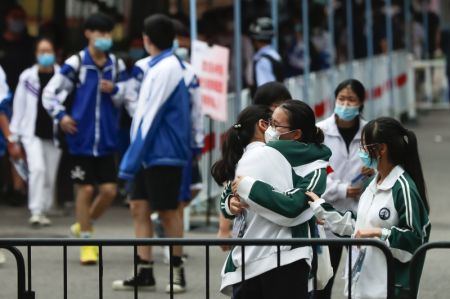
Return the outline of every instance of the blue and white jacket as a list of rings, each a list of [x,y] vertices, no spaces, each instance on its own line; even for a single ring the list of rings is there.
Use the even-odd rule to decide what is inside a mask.
[[[7,84],[6,77],[4,71],[0,65],[0,113],[4,113],[5,115],[9,116],[10,112],[11,98],[11,93]],[[4,156],[6,149],[6,142],[2,132],[0,129],[0,156]]]
[[[124,62],[120,59],[116,62],[116,58],[113,54],[109,54],[105,65],[101,70],[96,66],[87,48],[79,52],[79,56],[74,55],[66,60],[59,73],[55,74],[43,91],[43,103],[50,115],[60,121],[66,113],[63,103],[69,93],[75,88],[74,100],[70,115],[75,121],[77,125],[77,133],[66,136],[70,154],[88,156],[103,156],[112,154],[117,150],[118,133],[119,125],[118,120],[120,107],[124,102],[125,85],[128,78]],[[100,79],[113,81],[117,78],[113,94],[108,94],[100,91]]]
[[[119,177],[131,180],[141,167],[147,168],[154,166],[184,166],[188,160],[192,147],[203,147],[203,130],[201,120],[200,102],[198,94],[198,81],[190,66],[175,56],[171,50],[167,50],[152,58],[145,58],[137,62],[132,73],[132,82],[127,89],[127,94],[131,97],[133,93],[139,91],[137,107],[131,129],[131,143],[120,165]],[[196,122],[192,121],[196,114]]]

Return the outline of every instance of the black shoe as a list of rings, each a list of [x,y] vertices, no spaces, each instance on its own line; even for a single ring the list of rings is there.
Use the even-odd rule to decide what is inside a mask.
[[[124,280],[117,280],[112,283],[113,290],[134,290],[135,284],[140,291],[155,291],[156,289],[155,281],[153,273],[153,268],[152,264],[138,264],[137,275],[136,277],[132,276],[131,278]]]
[[[173,293],[182,293],[186,291],[186,284],[183,264],[182,264],[178,267],[173,267]],[[166,288],[166,293],[170,293],[170,284],[168,284]]]

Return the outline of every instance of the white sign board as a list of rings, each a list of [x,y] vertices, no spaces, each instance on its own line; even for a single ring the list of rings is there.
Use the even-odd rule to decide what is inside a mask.
[[[191,62],[196,74],[199,78],[200,84],[200,92],[202,104],[202,112],[215,120],[223,122],[227,120],[227,91],[229,54],[229,49],[227,48],[215,45],[210,48],[207,43],[200,41],[193,41],[192,56]]]

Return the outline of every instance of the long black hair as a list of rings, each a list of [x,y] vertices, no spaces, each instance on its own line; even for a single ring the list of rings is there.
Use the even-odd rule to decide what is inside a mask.
[[[271,111],[267,106],[261,105],[251,105],[243,110],[238,116],[236,124],[231,127],[226,133],[225,139],[222,146],[222,158],[213,165],[211,169],[211,173],[215,181],[220,185],[230,180],[233,180],[235,176],[236,165],[242,156],[245,148],[251,141],[254,137],[255,133],[255,126],[259,120],[268,120],[271,115]]]
[[[346,88],[350,88],[356,95],[361,105],[359,111],[362,112],[364,108],[364,102],[366,95],[366,91],[364,85],[359,81],[355,79],[347,79],[343,81],[336,87],[334,94],[335,94],[335,98],[336,100],[338,96],[341,91]]]
[[[291,130],[301,129],[302,135],[299,141],[306,143],[313,143],[318,145],[324,142],[324,135],[322,130],[316,126],[316,121],[314,113],[312,109],[305,103],[299,100],[288,100],[284,102],[278,107],[285,110],[288,114],[289,126]]]
[[[429,210],[429,205],[426,193],[426,187],[418,151],[418,145],[416,135],[411,131],[406,129],[395,119],[387,117],[382,117],[371,121],[363,128],[361,137],[365,145],[378,144],[386,144],[388,149],[388,158],[391,163],[402,166],[411,177],[415,183],[417,187],[422,200],[428,212]],[[368,147],[369,155],[371,159],[376,159],[376,147]]]

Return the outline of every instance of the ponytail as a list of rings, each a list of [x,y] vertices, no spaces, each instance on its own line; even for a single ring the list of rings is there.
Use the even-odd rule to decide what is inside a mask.
[[[271,115],[271,111],[267,106],[259,105],[251,105],[243,110],[238,117],[237,123],[230,128],[226,133],[225,139],[222,148],[222,155],[221,159],[214,163],[211,169],[211,174],[218,185],[222,185],[226,182],[234,179],[235,175],[236,165],[243,155],[245,147],[250,143],[251,143],[255,136],[255,128],[259,120],[263,120],[268,121]]]

